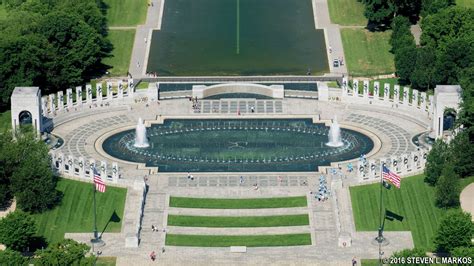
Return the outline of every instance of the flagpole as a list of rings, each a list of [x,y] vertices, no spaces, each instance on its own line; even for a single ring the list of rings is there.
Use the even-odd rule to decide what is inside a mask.
[[[94,237],[95,241],[98,241],[98,232],[97,227],[96,210],[96,186],[93,182],[94,194],[93,200],[94,214]]]
[[[382,254],[383,256],[382,248],[382,244],[385,240],[383,236],[383,163],[381,159],[380,164],[380,219],[379,223],[380,222],[378,230],[378,235],[375,239],[379,246],[379,265],[383,265],[382,260]]]

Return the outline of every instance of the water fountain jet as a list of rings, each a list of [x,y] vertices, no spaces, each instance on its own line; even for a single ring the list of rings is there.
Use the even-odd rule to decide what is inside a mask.
[[[335,116],[331,124],[328,136],[329,140],[329,142],[325,144],[330,147],[340,147],[344,145],[344,144],[342,141],[341,132],[340,127],[337,121],[337,116]]]
[[[138,123],[136,127],[136,131],[134,147],[141,148],[145,148],[149,147],[149,143],[146,134],[146,128],[143,122],[142,118],[139,118]]]

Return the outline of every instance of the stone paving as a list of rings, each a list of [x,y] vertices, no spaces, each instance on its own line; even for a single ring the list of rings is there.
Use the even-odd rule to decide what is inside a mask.
[[[334,265],[347,265],[354,255],[359,258],[377,258],[378,246],[370,244],[377,232],[356,232],[354,224],[348,186],[359,182],[355,176],[346,176],[342,179],[329,177],[328,182],[331,193],[330,199],[324,203],[316,200],[311,192],[316,190],[320,173],[194,173],[194,180],[187,179],[187,173],[157,173],[150,169],[138,170],[136,165],[119,163],[123,176],[123,180],[131,184],[147,175],[149,188],[142,222],[141,239],[139,248],[124,248],[126,233],[132,232],[137,209],[132,207],[126,209],[122,232],[116,234],[106,233],[103,237],[107,245],[100,249],[103,256],[118,256],[117,265],[146,265],[151,263],[148,256],[151,251],[159,251],[164,247],[166,253],[160,253],[156,263],[170,265],[189,263],[200,265],[245,264],[294,264],[329,265],[328,260]],[[231,254],[228,248],[210,248],[174,247],[164,245],[167,233],[241,234],[243,229],[224,230],[220,229],[200,229],[171,227],[167,225],[167,217],[168,213],[191,215],[258,215],[309,214],[310,226],[249,229],[248,232],[263,233],[279,233],[310,232],[313,242],[311,246],[263,248],[249,248],[245,254]],[[248,113],[242,112],[241,116],[231,113],[219,112],[211,114],[216,118],[256,117],[261,118],[312,118],[317,121],[319,116],[325,122],[337,115],[341,125],[348,125],[373,132],[382,142],[382,148],[372,156],[377,157],[388,156],[412,150],[411,137],[424,131],[429,121],[410,119],[410,114],[401,113],[397,110],[386,110],[382,112],[375,107],[333,102],[325,103],[314,100],[286,98],[281,101],[282,113],[256,113],[253,117]],[[150,102],[147,108],[144,102],[106,109],[86,110],[79,112],[70,112],[53,119],[58,126],[54,128],[53,133],[65,138],[65,145],[59,150],[76,155],[108,159],[94,147],[97,139],[108,132],[127,126],[134,126],[139,116],[147,121],[162,120],[166,118],[209,118],[209,114],[193,113],[191,103],[186,99],[173,99],[156,103]],[[301,196],[306,194],[309,206],[302,208],[269,209],[259,210],[217,210],[169,208],[169,196],[240,198]],[[414,247],[410,232],[386,232],[387,237],[394,241],[382,249],[388,254],[400,249]],[[338,247],[339,233],[349,233],[352,237],[352,246],[346,248]],[[67,234],[75,239],[87,242],[91,234]],[[140,196],[132,193],[127,198],[127,202],[136,203]],[[150,225],[156,225],[161,231],[152,233]],[[240,184],[240,176],[244,176],[244,182]],[[259,186],[258,190],[253,189],[256,182]]]
[[[202,100],[198,102],[198,107],[193,110],[194,113],[218,113],[222,114],[253,113],[257,114],[262,113],[283,113],[283,107],[282,100],[267,100],[245,99],[222,99],[218,100]]]

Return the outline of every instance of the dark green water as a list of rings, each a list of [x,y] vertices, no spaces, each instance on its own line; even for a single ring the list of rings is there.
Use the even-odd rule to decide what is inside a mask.
[[[154,125],[147,129],[147,136],[151,146],[147,149],[133,147],[135,135],[134,130],[125,131],[109,137],[103,144],[103,148],[108,154],[123,160],[145,163],[149,166],[157,166],[161,172],[215,172],[226,171],[249,172],[267,171],[271,172],[286,171],[316,171],[318,166],[355,158],[367,153],[373,148],[373,143],[366,135],[350,130],[342,129],[343,147],[333,148],[326,146],[328,130],[323,124],[312,124],[311,119],[247,119],[243,120],[221,119],[214,120],[165,120],[164,125]]]
[[[311,0],[201,0],[166,0],[161,30],[153,32],[147,71],[156,73],[163,76],[202,75],[282,75],[286,74],[305,75],[310,68],[312,74],[320,74],[328,71],[328,65],[325,40],[323,30],[315,30]]]

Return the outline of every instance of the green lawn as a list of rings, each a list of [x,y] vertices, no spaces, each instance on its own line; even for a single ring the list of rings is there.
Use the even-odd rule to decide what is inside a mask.
[[[402,222],[396,220],[392,221],[386,220],[385,225],[385,229],[389,231],[411,231],[415,246],[421,248],[432,249],[432,240],[438,228],[438,224],[444,214],[444,210],[435,207],[435,188],[423,183],[424,175],[419,175],[402,179],[401,189],[397,189],[393,187],[389,190],[384,189],[384,204],[386,209],[399,215],[404,217]],[[356,228],[359,231],[376,231],[379,224],[379,195],[380,183],[368,185],[351,187],[350,190]],[[474,176],[466,179],[461,180],[461,188],[474,181]]]
[[[362,259],[361,261],[361,265],[364,266],[379,266],[379,260],[377,259]]]
[[[148,6],[148,0],[104,0],[105,4],[108,6],[107,11],[107,18],[109,26],[134,26],[144,24],[146,19],[146,14]]]
[[[63,192],[64,196],[60,205],[54,209],[41,214],[34,215],[38,229],[38,234],[44,236],[49,243],[56,242],[64,238],[65,232],[91,232],[92,237],[93,223],[93,184],[64,179],[61,179],[58,183],[57,189]],[[114,211],[121,220],[123,216],[126,194],[126,189],[108,186],[105,193],[97,193],[97,224],[99,232],[103,231],[105,227],[107,232],[120,232],[121,228],[121,221],[111,221],[106,228],[106,225],[113,215]]]
[[[372,32],[362,29],[341,29],[342,38],[344,49],[345,59],[350,75],[355,76],[368,76],[380,74],[387,74],[395,72],[393,55],[389,51],[391,48],[389,42],[391,31],[379,32]]]
[[[193,216],[171,215],[168,216],[168,225],[173,226],[202,227],[265,227],[288,226],[309,225],[309,218],[307,214],[303,214],[301,215],[292,215],[270,216],[242,216],[238,217],[226,216]]]
[[[112,56],[103,60],[103,63],[112,67],[109,71],[111,76],[125,76],[127,73],[129,68],[133,46],[134,39],[135,35],[135,30],[110,30],[108,38],[112,42],[113,46]]]
[[[269,208],[278,208],[301,207],[307,207],[307,201],[306,196],[299,196],[297,197],[271,198],[238,199],[228,199],[206,198],[197,198],[175,197],[170,197],[170,207],[193,208],[225,209],[246,209]]]
[[[147,82],[142,81],[136,86],[136,90],[147,89],[148,89],[149,85],[149,83]]]
[[[474,8],[474,1],[472,0],[456,0],[456,5],[470,8]]]
[[[112,266],[116,265],[116,257],[99,257],[97,260],[95,265],[100,266]]]
[[[4,132],[2,131],[7,130],[11,129],[11,111],[5,111],[7,112],[0,113],[0,132]]]
[[[332,22],[336,24],[343,25],[354,25],[367,26],[367,20],[364,15],[364,5],[360,1],[354,0],[329,0],[328,3],[330,17]]]
[[[189,246],[212,247],[246,246],[250,247],[273,246],[286,246],[307,245],[311,245],[311,234],[299,234],[277,235],[249,235],[235,236],[213,235],[188,235],[166,234],[166,245],[175,246]]]

